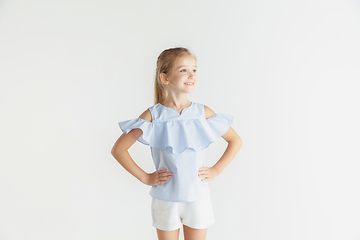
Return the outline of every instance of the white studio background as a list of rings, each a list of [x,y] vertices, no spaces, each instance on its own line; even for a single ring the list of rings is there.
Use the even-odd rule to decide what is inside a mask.
[[[263,0],[222,1],[117,1],[113,0],[95,1],[66,0],[62,1],[18,1],[2,0],[0,4],[0,137],[0,240],[64,240],[157,239],[155,229],[151,225],[149,186],[145,186],[123,169],[110,153],[112,146],[121,133],[117,122],[138,117],[148,107],[153,105],[153,81],[157,56],[166,48],[180,46],[188,48],[197,55],[199,80],[195,93],[189,95],[189,100],[206,104],[215,111],[235,115],[235,120],[232,126],[243,140],[243,147],[233,161],[217,179],[210,183],[215,214],[217,221],[208,231],[208,239],[277,240],[360,239],[359,152],[359,132],[360,28],[360,1],[342,0],[269,1]],[[149,147],[137,142],[130,150],[131,157],[146,171],[154,171]],[[207,165],[215,163],[226,148],[226,142],[221,138],[209,146]]]

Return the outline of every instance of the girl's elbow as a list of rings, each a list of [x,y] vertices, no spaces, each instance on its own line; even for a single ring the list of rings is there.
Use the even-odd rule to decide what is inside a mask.
[[[239,151],[242,146],[243,142],[240,138],[239,143]]]
[[[111,154],[114,158],[116,154],[116,149],[113,147],[111,150]]]
[[[122,151],[123,151],[123,149],[120,144],[115,144],[111,150],[111,155],[115,157],[117,155]]]
[[[241,148],[243,143],[242,139],[238,136],[236,137],[230,141],[229,140],[229,144],[233,145],[238,147],[239,150]]]
[[[111,153],[112,156],[114,156],[115,152],[114,148],[112,148],[110,153]]]
[[[128,149],[121,147],[119,144],[118,146],[114,146],[111,150],[111,155],[114,157],[118,155],[122,152],[128,151],[126,150]]]

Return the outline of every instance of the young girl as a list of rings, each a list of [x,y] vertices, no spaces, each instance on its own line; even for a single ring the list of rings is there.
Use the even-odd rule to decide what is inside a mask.
[[[118,123],[123,133],[115,143],[111,152],[115,159],[130,173],[144,184],[151,186],[150,194],[152,198],[151,206],[153,225],[157,230],[158,240],[172,240],[179,239],[179,230],[183,224],[184,240],[201,240],[206,239],[207,228],[215,222],[211,202],[208,182],[217,177],[232,160],[236,156],[242,145],[242,141],[235,131],[230,127],[234,117],[223,113],[216,113],[206,105],[189,101],[186,94],[194,92],[197,81],[196,68],[196,57],[185,48],[172,48],[164,51],[158,56],[155,83],[155,104],[144,111],[139,117]],[[135,163],[127,151],[137,141],[150,146],[152,157],[155,165],[156,171],[152,173],[146,173]],[[204,166],[206,148],[221,136],[228,144],[226,150],[214,166],[210,167]]]

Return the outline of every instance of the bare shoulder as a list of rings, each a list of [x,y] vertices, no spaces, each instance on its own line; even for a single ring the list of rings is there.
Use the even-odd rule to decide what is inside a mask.
[[[205,113],[205,117],[206,119],[211,117],[212,116],[216,114],[212,109],[205,105],[204,104]]]
[[[151,113],[149,109],[147,109],[138,117],[145,120],[149,122],[152,122],[152,118]]]

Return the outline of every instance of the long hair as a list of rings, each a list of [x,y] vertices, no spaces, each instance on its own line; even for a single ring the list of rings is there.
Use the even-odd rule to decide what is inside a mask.
[[[167,93],[166,88],[162,82],[161,83],[160,74],[163,73],[168,74],[176,64],[179,58],[184,55],[187,54],[191,56],[197,61],[195,55],[190,52],[187,48],[179,47],[175,48],[170,48],[163,51],[159,56],[157,60],[157,65],[155,77],[154,90],[155,95],[154,96],[154,102],[155,104],[163,102],[167,96]]]

